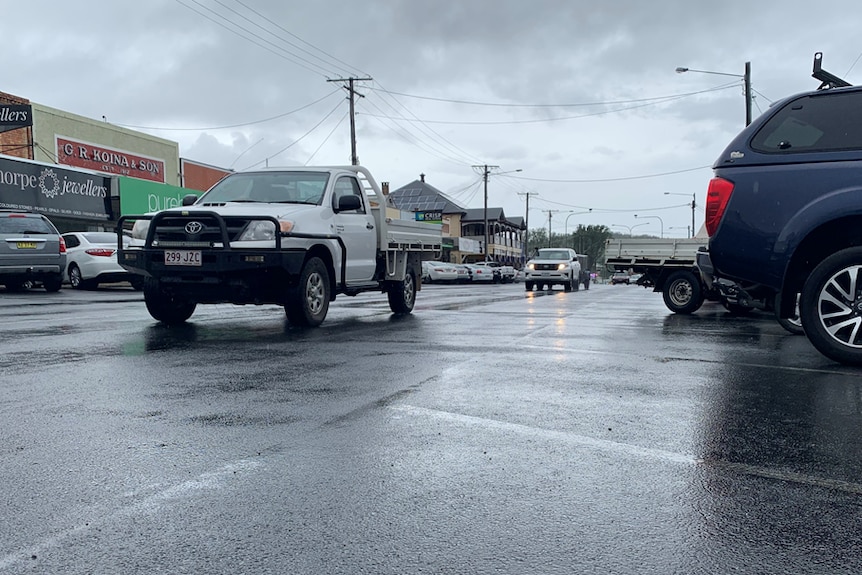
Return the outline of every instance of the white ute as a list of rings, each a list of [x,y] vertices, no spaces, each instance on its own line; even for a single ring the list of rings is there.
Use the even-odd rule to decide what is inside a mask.
[[[545,289],[552,289],[553,285],[558,284],[563,285],[565,291],[578,291],[581,272],[581,266],[578,255],[572,248],[540,248],[532,259],[528,261],[525,267],[525,274],[524,279],[526,291],[532,291],[535,287],[540,290]]]
[[[356,166],[272,168],[229,174],[202,196],[186,195],[181,207],[144,215],[123,216],[118,223],[117,234],[132,225],[133,243],[118,251],[118,260],[125,269],[144,277],[144,301],[152,317],[166,324],[184,323],[193,313],[197,304],[218,303],[283,305],[289,322],[313,327],[322,323],[336,294],[355,295],[368,291],[385,292],[394,314],[411,313],[417,291],[421,290],[421,260],[440,253],[442,246],[441,225],[403,219],[365,167]]]

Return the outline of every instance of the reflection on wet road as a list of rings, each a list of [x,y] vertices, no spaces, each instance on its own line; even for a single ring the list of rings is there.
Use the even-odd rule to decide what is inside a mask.
[[[803,337],[790,335],[766,314],[739,319],[710,304],[691,316],[670,315],[658,295],[635,286],[592,285],[590,291],[526,293],[518,286],[425,286],[412,316],[392,317],[384,297],[338,298],[320,329],[291,327],[277,306],[200,306],[188,324],[171,329],[151,321],[136,291],[0,294],[0,431],[3,435],[0,573],[228,572],[245,573],[858,573],[862,568],[862,517],[861,372],[827,361]]]

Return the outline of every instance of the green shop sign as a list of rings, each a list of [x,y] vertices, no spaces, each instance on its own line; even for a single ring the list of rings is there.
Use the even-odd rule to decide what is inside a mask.
[[[205,192],[129,177],[117,177],[118,183],[121,215],[128,215],[143,214],[181,206],[183,197],[188,194],[201,195]]]

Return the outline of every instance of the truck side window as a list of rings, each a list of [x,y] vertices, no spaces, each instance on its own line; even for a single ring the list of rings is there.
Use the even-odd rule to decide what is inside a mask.
[[[360,198],[362,205],[359,209],[348,212],[341,213],[364,213],[366,212],[362,194],[361,189],[358,182],[355,178],[347,176],[343,176],[338,178],[335,184],[332,200],[332,205],[333,209],[337,208],[338,204],[340,198],[347,195],[354,195]]]

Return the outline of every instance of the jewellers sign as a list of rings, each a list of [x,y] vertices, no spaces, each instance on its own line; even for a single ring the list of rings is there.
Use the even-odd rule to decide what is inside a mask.
[[[132,177],[165,183],[165,161],[103,146],[84,142],[57,135],[56,142],[57,162],[63,164],[119,175]]]
[[[20,105],[0,104],[0,132],[8,131],[24,127],[32,126],[32,109],[30,105]]]
[[[48,216],[103,220],[110,219],[110,177],[65,169],[56,166],[15,160],[0,157],[0,209],[26,210],[42,213]]]

